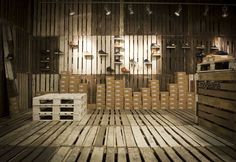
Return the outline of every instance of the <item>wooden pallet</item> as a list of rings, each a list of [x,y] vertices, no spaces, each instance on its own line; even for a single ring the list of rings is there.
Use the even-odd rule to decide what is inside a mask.
[[[15,161],[94,161],[99,162],[106,161],[110,162],[117,161],[143,162],[168,161],[236,161],[236,147],[224,139],[217,136],[193,123],[194,116],[192,111],[188,110],[157,110],[153,111],[147,110],[128,110],[124,111],[116,110],[91,110],[87,116],[84,116],[83,120],[79,122],[72,122],[68,121],[64,122],[31,122],[25,125],[16,128],[6,135],[0,136],[0,161],[6,161],[10,160]],[[104,125],[107,120],[122,121],[122,125],[114,124],[116,125]],[[128,119],[126,125],[123,124],[125,115]],[[135,121],[138,125],[132,125]]]
[[[216,61],[202,63],[197,65],[197,72],[211,71],[224,70],[236,70],[236,60],[234,59],[227,59],[223,60],[224,59]]]
[[[236,71],[222,71],[220,72],[210,72],[198,73],[197,90],[198,94],[197,111],[199,124],[204,127],[214,132],[218,135],[230,140],[234,143],[236,143],[236,108],[235,110],[236,104],[236,94],[235,90],[236,84],[235,80],[236,76]]]

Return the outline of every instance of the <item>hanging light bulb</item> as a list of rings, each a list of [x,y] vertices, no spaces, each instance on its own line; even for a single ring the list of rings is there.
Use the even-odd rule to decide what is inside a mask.
[[[132,5],[130,5],[132,4],[128,5],[128,10],[130,15],[133,15],[134,13],[134,11]]]
[[[152,10],[150,9],[150,5],[148,5],[150,4],[146,5],[146,11],[148,15],[151,15],[152,14]]]
[[[228,17],[228,10],[227,6],[223,6],[222,9],[222,17],[224,18]]]
[[[206,4],[205,7],[203,15],[206,16],[208,15],[209,8]]]
[[[182,12],[182,7],[180,3],[177,11],[175,11],[175,15],[178,16],[180,16],[181,10]]]
[[[109,9],[107,5],[105,5],[104,8],[106,12],[106,14],[107,16],[111,14],[111,10]]]

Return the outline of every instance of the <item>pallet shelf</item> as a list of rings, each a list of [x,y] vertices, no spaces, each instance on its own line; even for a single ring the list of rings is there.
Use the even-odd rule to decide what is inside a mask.
[[[236,70],[236,60],[234,59],[227,59],[225,60],[223,59],[221,60],[209,62],[201,63],[197,65],[197,72],[211,71],[222,70]]]

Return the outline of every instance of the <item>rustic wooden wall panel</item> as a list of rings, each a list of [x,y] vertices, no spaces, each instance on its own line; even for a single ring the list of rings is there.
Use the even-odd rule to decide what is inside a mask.
[[[222,50],[226,50],[231,54],[235,56],[235,33],[234,28],[236,25],[230,21],[235,19],[234,7],[230,8],[230,16],[226,19],[221,18],[221,7],[210,6],[208,16],[203,17],[204,6],[188,6],[184,5],[180,17],[175,17],[174,12],[178,6],[176,5],[149,5],[154,14],[148,15],[145,10],[145,5],[133,5],[135,15],[130,15],[128,11],[128,7],[125,3],[124,8],[118,4],[106,4],[111,11],[111,15],[106,16],[104,8],[104,4],[82,4],[75,0],[70,2],[77,2],[73,4],[64,4],[63,0],[58,3],[41,3],[43,0],[34,0],[34,23],[33,34],[37,40],[33,42],[32,57],[38,60],[38,53],[42,47],[48,46],[53,50],[58,47],[65,54],[54,59],[53,64],[57,70],[49,73],[56,73],[47,75],[40,73],[38,64],[33,65],[33,70],[35,74],[33,77],[34,93],[44,91],[53,92],[58,85],[52,81],[52,77],[64,71],[69,71],[70,73],[82,75],[82,82],[90,83],[89,90],[89,103],[95,103],[96,83],[105,83],[105,75],[110,74],[105,70],[109,66],[116,70],[116,78],[125,78],[127,87],[132,87],[134,91],[139,91],[141,87],[146,87],[149,79],[160,79],[161,90],[166,90],[167,86],[169,82],[174,82],[174,72],[179,71],[185,71],[188,73],[195,73],[196,69],[196,60],[195,55],[198,51],[195,47],[203,43],[207,48],[204,52],[210,52],[210,46],[215,43]],[[114,36],[119,35],[124,36],[125,44],[125,55],[122,59],[125,64],[121,65],[130,69],[130,74],[120,75],[119,66],[114,65]],[[161,45],[161,58],[151,57],[151,43],[156,43]],[[98,53],[99,49],[108,53],[108,57],[100,57]],[[152,60],[152,67],[147,67],[144,63],[144,59]],[[185,42],[189,43],[191,48],[187,50],[182,49],[182,46]],[[172,43],[176,44],[176,49],[167,49],[166,46]],[[70,48],[69,41],[78,44],[78,48]],[[93,55],[93,59],[85,58],[86,51]],[[133,59],[137,62],[136,66],[131,66],[129,59]],[[71,10],[75,11],[75,16],[68,16]],[[42,43],[47,39],[47,44]],[[124,33],[122,27],[124,23]],[[53,85],[48,88],[48,84]]]
[[[20,112],[26,111],[28,109],[30,102],[29,98],[29,94],[31,91],[31,87],[28,86],[30,81],[28,76],[31,71],[31,59],[30,54],[31,46],[31,37],[30,33],[32,29],[31,22],[31,16],[34,14],[31,14],[31,7],[32,1],[28,0],[16,1],[18,0],[1,0],[0,5],[0,34],[3,26],[8,29],[7,33],[12,35],[12,40],[13,48],[9,50],[11,50],[14,56],[13,65],[14,72],[17,73],[17,84],[19,96],[17,101],[19,105]],[[0,116],[2,115],[1,110],[4,109],[8,109],[7,102],[2,103],[2,98],[5,102],[7,100],[6,91],[0,94]],[[1,77],[0,81],[2,84],[6,82],[4,73],[2,68],[1,73]],[[0,59],[1,64],[3,64],[3,58]],[[2,39],[0,39],[0,44],[2,44]],[[3,90],[1,87],[1,93]],[[0,36],[2,37],[1,33]]]

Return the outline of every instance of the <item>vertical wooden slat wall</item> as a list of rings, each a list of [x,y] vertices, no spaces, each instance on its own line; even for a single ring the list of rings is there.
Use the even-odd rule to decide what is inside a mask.
[[[209,12],[207,16],[203,16],[204,6],[191,6],[183,5],[183,9],[180,17],[175,17],[174,12],[178,6],[176,5],[150,5],[152,11],[152,15],[148,15],[145,9],[145,5],[132,4],[135,14],[130,16],[127,4],[93,4],[90,0],[88,3],[80,3],[76,0],[71,1],[67,4],[65,0],[58,1],[48,0],[34,0],[33,41],[32,58],[34,58],[33,68],[35,88],[35,92],[41,91],[48,78],[58,78],[60,73],[64,71],[80,75],[84,78],[81,82],[86,82],[91,83],[90,87],[92,96],[90,101],[94,102],[95,91],[93,88],[95,83],[105,82],[104,76],[110,74],[105,70],[109,65],[116,70],[116,74],[122,74],[119,69],[119,66],[114,65],[114,36],[118,35],[123,36],[125,43],[125,54],[122,58],[124,64],[122,65],[130,69],[130,74],[125,75],[126,81],[126,86],[132,87],[136,91],[143,87],[146,87],[149,79],[160,79],[161,90],[165,90],[169,82],[173,82],[173,74],[177,71],[185,71],[188,73],[195,73],[196,69],[196,62],[195,55],[197,52],[196,46],[203,44],[207,47],[205,52],[209,52],[210,46],[213,44],[219,45],[220,50],[226,50],[232,55],[236,56],[235,49],[235,39],[236,33],[234,20],[236,16],[233,11],[236,7],[229,7],[230,15],[225,20],[221,16],[221,6],[210,6]],[[54,60],[54,69],[50,70],[48,77],[40,71],[39,59],[41,50],[48,49],[52,51],[59,49],[65,53],[61,56],[51,56]],[[151,57],[151,43],[157,43],[161,45],[161,58]],[[54,88],[50,88],[49,92],[58,91],[58,85],[52,81],[50,81]],[[103,50],[108,53],[108,57],[99,57],[98,50]],[[106,16],[104,8],[105,5],[111,10],[111,15]],[[187,50],[182,49],[182,45],[187,42],[189,43],[191,48]],[[152,66],[145,66],[144,59],[152,60]],[[69,41],[78,44],[78,48],[70,48]],[[135,67],[131,66],[129,62],[131,58],[138,63]],[[167,49],[166,46],[173,43],[176,45],[176,49]],[[87,51],[93,55],[93,59],[84,57]],[[75,16],[69,16],[69,11],[75,11]]]
[[[13,47],[14,60],[12,62],[13,68],[16,75],[17,80],[16,81],[16,85],[18,89],[18,98],[19,112],[23,112],[28,109],[31,102],[30,98],[31,96],[31,74],[30,76],[32,63],[31,60],[31,36],[30,34],[32,29],[31,22],[31,4],[32,4],[30,0],[24,0],[20,1],[16,0],[1,0],[0,5],[0,41],[1,47],[3,42],[2,37],[2,27],[7,28],[12,35]],[[4,69],[2,68],[3,62],[2,55],[0,60],[1,64],[1,68],[0,72],[1,78],[0,83],[1,81],[0,108],[0,116],[6,115],[6,111],[8,106],[7,104],[6,91],[3,92],[2,86],[6,86],[4,79],[5,78],[4,73]],[[0,48],[1,55],[3,54],[2,48]],[[3,103],[2,99],[6,100]]]

